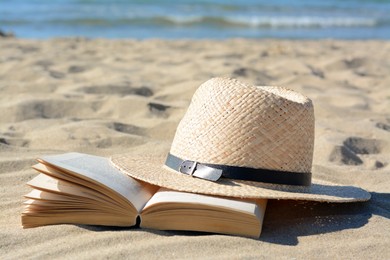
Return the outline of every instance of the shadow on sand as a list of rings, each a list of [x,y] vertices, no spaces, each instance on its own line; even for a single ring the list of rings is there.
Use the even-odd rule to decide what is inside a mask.
[[[371,193],[371,200],[367,202],[355,203],[329,203],[307,202],[270,200],[267,206],[266,214],[263,225],[263,229],[260,241],[285,245],[298,245],[298,237],[334,232],[349,229],[353,229],[361,227],[367,224],[372,215],[378,215],[390,219],[390,193]]]
[[[293,246],[298,244],[298,238],[302,236],[306,236],[329,233],[349,229],[354,229],[359,228],[367,224],[372,215],[377,215],[390,219],[390,193],[371,193],[371,200],[367,202],[355,203],[330,203],[310,202],[287,200],[269,200],[268,203],[261,236],[258,240],[270,243]],[[210,233],[203,232],[181,231],[162,231],[158,230],[144,229],[145,231],[164,236],[174,236],[178,235],[193,236],[199,236],[210,235]],[[109,227],[81,225],[83,228],[97,232],[112,231],[117,231],[140,230],[139,225],[127,228],[119,227]]]

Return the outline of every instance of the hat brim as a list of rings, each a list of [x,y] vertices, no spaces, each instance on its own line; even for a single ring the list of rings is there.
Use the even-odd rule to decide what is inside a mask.
[[[113,165],[124,173],[136,179],[152,184],[170,189],[179,191],[229,197],[260,199],[283,199],[300,200],[324,202],[351,202],[366,201],[370,199],[371,195],[366,191],[360,188],[352,186],[343,186],[321,180],[313,179],[311,186],[305,187],[301,186],[283,185],[249,181],[238,180],[222,178],[216,182],[191,177],[174,171],[164,165],[166,156],[152,155],[154,156],[140,156],[123,154],[121,155],[115,155],[110,158]]]

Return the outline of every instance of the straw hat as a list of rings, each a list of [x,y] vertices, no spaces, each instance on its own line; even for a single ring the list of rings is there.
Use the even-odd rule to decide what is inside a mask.
[[[133,155],[125,154],[112,156],[111,161],[118,169],[132,177],[155,185],[181,191],[231,197],[305,200],[335,202],[369,201],[370,194],[362,189],[350,186],[342,186],[319,180],[312,179],[312,163],[314,140],[314,112],[311,100],[299,93],[280,87],[251,86],[233,79],[223,78],[214,78],[201,85],[195,93],[186,114],[179,124],[169,153],[158,155]]]

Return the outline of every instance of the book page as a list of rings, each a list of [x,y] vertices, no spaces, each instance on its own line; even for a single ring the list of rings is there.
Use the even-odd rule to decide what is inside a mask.
[[[208,205],[213,207],[231,209],[248,214],[254,215],[260,218],[262,215],[255,201],[245,201],[237,199],[217,197],[199,194],[181,192],[169,190],[162,188],[147,202],[144,208],[144,211],[156,204],[169,203],[199,204]]]
[[[141,214],[141,221],[140,226],[153,229],[166,230],[187,230],[246,236],[249,237],[258,238],[261,233],[263,220],[266,208],[267,199],[257,200],[222,197],[181,192],[161,188],[151,199],[147,204]]]
[[[23,196],[29,199],[36,200],[55,201],[68,202],[79,201],[81,200],[77,198],[77,199],[72,196],[68,196],[67,194],[59,194],[41,190],[35,189],[34,189],[27,194]]]
[[[41,173],[48,175],[57,179],[59,179],[67,181],[76,183],[87,187],[92,188],[96,186],[96,184],[94,184],[77,176],[65,173],[57,168],[55,168],[46,164],[40,163],[39,163],[32,166],[33,169]]]
[[[73,183],[62,180],[57,179],[41,173],[26,184],[34,188],[59,194],[69,195],[97,200],[99,199],[102,200],[109,197],[107,197],[102,194],[88,188],[83,187]]]
[[[111,164],[108,158],[78,153],[69,153],[61,155],[45,156],[41,157],[39,161],[62,169],[83,179],[89,180],[106,187],[116,192],[133,204],[133,205],[139,213],[147,201],[148,201],[155,191],[153,187],[143,184],[119,171],[113,166]]]

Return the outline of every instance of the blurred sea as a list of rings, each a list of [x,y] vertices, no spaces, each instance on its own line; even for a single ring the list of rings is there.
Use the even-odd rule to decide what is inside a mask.
[[[281,38],[304,39],[334,38],[343,39],[390,39],[390,0],[324,0],[320,1],[306,0],[279,0],[265,1],[243,0],[239,1],[205,0],[198,1],[188,0],[146,0],[142,1],[110,0],[33,0],[29,1],[11,0],[0,0],[0,29],[4,31],[13,31],[17,37],[28,38],[43,38],[75,36],[98,38],[136,38],[140,39],[149,38],[220,38],[241,37],[252,38]]]

